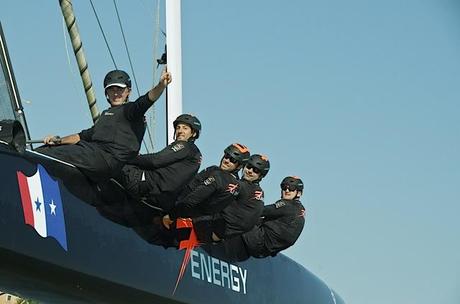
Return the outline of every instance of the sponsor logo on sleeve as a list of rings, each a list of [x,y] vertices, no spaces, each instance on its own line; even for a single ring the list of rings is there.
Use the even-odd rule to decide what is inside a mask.
[[[279,201],[275,203],[275,207],[278,208],[280,208],[286,205],[287,204],[283,201]]]
[[[205,180],[204,179],[204,184],[207,186],[213,183],[214,181],[215,183],[215,177],[211,176],[209,177]]]
[[[264,196],[263,191],[254,191],[254,199],[258,200],[262,200]]]
[[[183,149],[186,146],[182,143],[177,143],[170,148],[175,152],[177,152]]]
[[[239,193],[238,188],[238,184],[235,184],[229,183],[226,190],[228,192],[235,196],[237,196]]]

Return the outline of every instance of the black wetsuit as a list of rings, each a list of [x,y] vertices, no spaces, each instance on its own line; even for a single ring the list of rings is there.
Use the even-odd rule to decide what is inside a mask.
[[[130,102],[104,110],[94,126],[79,133],[80,139],[78,143],[71,145],[43,146],[37,149],[38,152],[45,154],[70,163],[77,167],[89,178],[94,181],[98,182],[106,180],[111,177],[116,176],[126,162],[134,158],[139,152],[141,143],[145,130],[145,123],[144,114],[153,103],[148,98],[148,94],[139,97],[135,102]]]
[[[208,215],[211,216],[218,213],[234,201],[239,192],[239,183],[235,175],[230,172],[222,170],[217,166],[211,166],[199,173],[189,184],[184,194],[182,194],[175,206],[169,213],[171,219],[175,219],[178,217],[196,217]]]
[[[131,195],[137,198],[144,198],[148,203],[167,211],[172,208],[179,194],[186,184],[190,182],[198,171],[201,163],[201,154],[198,148],[193,141],[175,141],[159,152],[151,154],[139,155],[127,165],[123,167],[122,174],[120,180],[123,185]]]

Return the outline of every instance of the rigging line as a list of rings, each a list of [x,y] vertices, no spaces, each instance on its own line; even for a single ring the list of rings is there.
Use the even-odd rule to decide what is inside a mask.
[[[150,143],[152,149],[152,153],[154,148],[153,145],[152,136],[150,130],[150,128],[146,120],[146,129],[147,133]],[[148,148],[145,142],[145,141],[144,139],[144,144],[147,151],[148,153]]]
[[[116,2],[116,0],[113,0],[114,5],[120,28],[122,36],[124,43],[125,48],[129,62],[131,70],[135,84],[138,95],[139,97],[140,95],[139,89],[138,85],[134,70],[130,54],[127,44],[126,39],[121,21],[119,13]]]
[[[147,153],[150,153],[145,140],[143,139],[142,138],[142,142],[144,146],[144,148],[145,148]],[[147,125],[146,127],[147,131],[149,129]],[[148,132],[149,134],[149,131]]]
[[[120,17],[117,5],[115,0],[113,0],[113,2],[115,9],[117,17],[121,32],[124,43],[125,48],[129,62],[135,85],[138,96],[140,96],[139,86],[138,85],[136,76],[134,70],[131,58],[126,39]],[[150,129],[147,123],[146,124],[146,128],[148,135],[149,140],[151,144],[152,145],[153,145],[151,135]],[[149,150],[145,141],[146,140],[143,140],[144,146],[147,152],[149,154]]]
[[[157,74],[158,67],[155,68],[155,59],[157,58],[158,54],[158,49],[160,30],[160,0],[156,0],[156,10],[154,24],[154,28],[153,45],[152,49],[153,61],[153,73],[152,78],[153,82],[152,85],[155,85]],[[150,120],[151,124],[150,125],[154,128],[156,124],[156,109],[154,104],[150,113]],[[155,142],[155,136],[153,136],[151,142],[152,150],[154,150]]]
[[[118,69],[111,50],[109,45],[104,31],[101,24],[97,13],[93,3],[92,0],[89,0],[95,16],[99,27],[102,34],[107,48],[114,65],[115,69]]]
[[[156,73],[158,69],[159,65],[155,68],[155,59],[157,58],[158,52],[159,37],[160,27],[160,0],[157,0],[156,5],[155,26],[154,26],[153,47],[153,52],[152,50],[154,62],[153,69],[153,85],[155,84],[156,78]]]

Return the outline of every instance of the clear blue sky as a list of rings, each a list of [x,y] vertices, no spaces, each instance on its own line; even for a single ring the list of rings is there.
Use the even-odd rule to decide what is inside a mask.
[[[355,304],[460,303],[460,118],[460,2],[453,0],[407,0],[367,1],[363,0],[235,1],[182,1],[184,110],[196,114],[202,121],[204,130],[198,144],[204,155],[203,167],[219,162],[224,146],[236,141],[249,145],[252,152],[267,154],[273,167],[262,185],[266,193],[266,203],[273,203],[279,196],[279,182],[285,175],[300,175],[308,185],[303,200],[308,209],[307,224],[297,244],[286,253],[321,278],[342,295],[346,302]],[[91,123],[73,56],[68,65],[59,5],[57,1],[2,1],[0,13],[21,95],[33,137],[38,138],[50,133],[65,135],[88,127]],[[152,83],[153,63],[154,0],[119,0],[118,3],[141,91],[146,91]],[[99,110],[106,108],[101,83],[105,73],[113,67],[88,1],[78,0],[74,5],[98,98]],[[96,0],[95,4],[119,66],[130,71],[111,0]],[[164,99],[156,108],[156,140],[158,149],[164,146]]]

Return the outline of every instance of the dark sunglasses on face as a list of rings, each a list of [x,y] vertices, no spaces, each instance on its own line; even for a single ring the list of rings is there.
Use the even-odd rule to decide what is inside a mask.
[[[296,187],[292,185],[284,185],[280,188],[284,191],[288,191],[287,190],[291,191],[291,192],[296,190]]]
[[[247,170],[248,169],[252,169],[253,172],[257,174],[260,174],[261,171],[257,168],[251,165],[246,165]]]
[[[234,158],[228,154],[224,154],[224,158],[230,161],[231,163],[236,164],[238,161]]]

